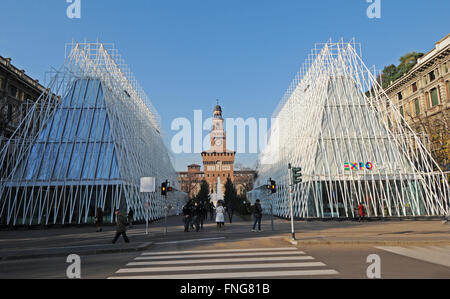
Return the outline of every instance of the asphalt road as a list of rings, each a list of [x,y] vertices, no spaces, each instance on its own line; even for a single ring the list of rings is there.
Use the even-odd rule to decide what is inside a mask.
[[[367,258],[375,253],[380,259],[380,278],[395,279],[450,279],[450,246],[435,246],[382,248],[378,246],[360,245],[291,245],[286,238],[275,236],[264,236],[264,233],[244,231],[242,227],[228,227],[226,233],[190,233],[165,236],[161,234],[153,238],[154,245],[144,252],[138,252],[81,256],[81,278],[88,279],[123,278],[173,278],[177,279],[194,278],[214,278],[223,277],[231,279],[250,278],[330,279],[367,279],[367,269],[375,262],[368,263]],[[0,262],[0,279],[20,278],[43,279],[66,278],[66,271],[69,265],[64,257],[6,261]]]

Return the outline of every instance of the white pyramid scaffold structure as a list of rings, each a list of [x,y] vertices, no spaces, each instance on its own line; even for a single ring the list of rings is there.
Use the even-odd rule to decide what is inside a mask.
[[[178,191],[170,193],[167,200],[158,193],[140,193],[140,177],[156,177],[156,186],[168,180],[174,188],[179,190],[175,172],[161,134],[160,120],[157,112],[112,44],[92,43],[85,42],[66,45],[66,60],[61,70],[55,73],[48,90],[41,95],[16,132],[0,152],[0,220],[3,225],[13,225],[93,223],[98,206],[102,208],[108,222],[114,222],[114,209],[119,209],[126,214],[131,207],[134,211],[134,220],[157,219],[165,216],[165,206],[181,206],[187,195]]]
[[[449,214],[449,185],[446,177],[419,138],[408,125],[397,108],[378,83],[374,74],[366,67],[361,58],[359,45],[353,42],[329,42],[315,46],[301,70],[293,81],[274,114],[275,121],[271,128],[268,144],[260,155],[258,163],[258,178],[250,195],[252,201],[259,198],[267,210],[273,204],[274,214],[283,217],[290,217],[289,191],[291,173],[288,169],[288,164],[302,168],[302,183],[295,185],[293,193],[294,216],[298,218],[352,218],[358,216],[358,206],[362,203],[368,217],[445,216]],[[276,194],[267,194],[266,185],[270,177],[277,182],[278,190]]]

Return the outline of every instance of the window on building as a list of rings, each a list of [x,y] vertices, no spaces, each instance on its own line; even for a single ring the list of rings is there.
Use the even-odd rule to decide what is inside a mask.
[[[447,98],[447,100],[450,100],[450,86],[449,81],[446,81]]]
[[[420,103],[418,98],[417,97],[414,101],[415,109],[415,113],[417,117],[420,113]]]
[[[8,110],[7,117],[8,121],[12,121],[13,107],[11,104],[8,104]]]
[[[399,92],[398,95],[398,99],[399,101],[403,99],[403,97],[402,92]]]
[[[17,92],[18,92],[16,87],[12,85],[9,88],[9,93],[11,97],[17,98]]]
[[[417,83],[418,82],[412,84],[412,91],[413,93],[417,91],[418,90]]]
[[[446,62],[448,63],[445,63],[444,68],[445,69],[445,73],[448,73],[449,69],[450,62]]]
[[[429,74],[429,76],[430,82],[434,81],[436,78],[435,71],[431,71]]]
[[[426,86],[428,83],[428,76],[424,76],[424,81]]]
[[[432,88],[430,92],[431,96],[431,107],[437,106],[439,103],[438,91],[437,88]]]
[[[401,105],[400,110],[401,116],[404,117],[405,116],[404,113],[404,107],[402,106]]]

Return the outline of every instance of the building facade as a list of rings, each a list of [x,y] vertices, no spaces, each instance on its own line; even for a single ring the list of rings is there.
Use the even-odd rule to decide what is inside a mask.
[[[46,89],[39,82],[26,75],[24,70],[21,70],[11,64],[11,58],[5,58],[0,55],[0,139],[9,139],[21,122],[25,117],[30,108],[39,97]]]
[[[437,42],[434,49],[419,59],[417,64],[407,73],[399,79],[391,83],[385,91],[409,126],[421,137],[422,141],[427,147],[438,164],[445,171],[450,171],[450,69],[450,34],[438,42]]]
[[[363,62],[359,46],[355,41],[334,43],[330,42],[315,45],[305,64],[286,92],[273,116],[277,121],[272,125],[267,146],[261,153],[258,164],[258,177],[249,196],[252,201],[260,199],[264,208],[272,206],[274,215],[286,218],[293,213],[294,217],[305,219],[355,218],[358,214],[358,207],[363,204],[369,217],[381,217],[445,216],[450,213],[450,189],[443,172],[439,170],[437,164],[414,131],[409,126],[401,125],[404,120],[394,103],[386,94],[372,73]],[[292,173],[288,165],[302,168],[302,182],[292,186]],[[265,185],[270,177],[277,182],[277,193],[269,194]],[[386,109],[387,103],[391,109]]]
[[[191,198],[195,196],[200,189],[200,183],[204,180],[209,184],[211,194],[215,194],[218,189],[225,190],[225,184],[229,178],[233,182],[239,194],[243,194],[245,191],[250,190],[255,176],[255,171],[249,170],[234,170],[234,165],[236,153],[227,149],[226,140],[226,133],[224,127],[224,120],[222,114],[222,110],[221,106],[217,105],[214,110],[213,117],[213,126],[210,135],[210,142],[211,146],[209,150],[202,152],[203,168],[203,172],[198,164],[188,165],[188,172],[178,172],[178,178],[183,192],[187,192]],[[217,187],[220,180],[221,188]]]
[[[158,192],[140,192],[140,186],[142,177],[154,177],[157,185],[167,180],[176,182],[176,175],[161,133],[158,113],[112,44],[86,43],[72,43],[64,65],[52,80],[49,86],[51,90],[48,94],[44,93],[32,107],[20,127],[0,150],[0,169],[6,169],[0,178],[0,224],[9,226],[94,223],[97,208],[102,208],[106,221],[113,223],[115,208],[127,213],[131,207],[134,211],[134,220],[139,221],[158,219],[168,214],[175,214],[176,210],[165,207],[179,207],[185,203],[187,196],[179,191],[179,185],[172,186],[176,189],[165,198]],[[60,101],[54,102],[50,100],[54,93],[62,95]],[[36,128],[36,133],[29,128]]]

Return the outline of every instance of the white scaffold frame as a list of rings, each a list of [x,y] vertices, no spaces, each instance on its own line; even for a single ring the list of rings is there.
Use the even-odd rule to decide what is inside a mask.
[[[175,172],[161,133],[160,117],[113,44],[72,42],[66,46],[66,59],[62,68],[54,74],[47,90],[41,95],[14,134],[0,151],[0,224],[9,226],[26,225],[71,224],[93,223],[97,207],[102,207],[109,222],[114,222],[114,210],[119,209],[126,214],[131,207],[134,211],[134,221],[145,221],[147,211],[151,220],[164,218],[166,206],[181,206],[187,199],[187,194],[180,191]],[[157,186],[168,179],[174,189],[167,200],[158,193],[140,193],[140,177],[155,177]],[[52,130],[57,130],[59,124],[62,129],[61,137],[52,136]],[[172,208],[170,215],[177,212]],[[87,125],[82,117],[89,120]]]
[[[250,196],[252,201],[259,198],[267,210],[270,206],[269,199],[273,198],[274,213],[281,217],[290,218],[289,199],[289,177],[288,164],[302,168],[303,182],[294,186],[294,217],[302,219],[354,218],[358,216],[358,206],[363,203],[368,217],[449,216],[449,186],[447,178],[426,148],[377,81],[376,76],[366,66],[361,58],[361,46],[353,40],[349,42],[330,42],[317,44],[282,99],[273,116],[276,120],[272,126],[268,144],[260,154],[257,167],[258,177]],[[269,177],[277,182],[278,192],[270,197],[265,188]]]

